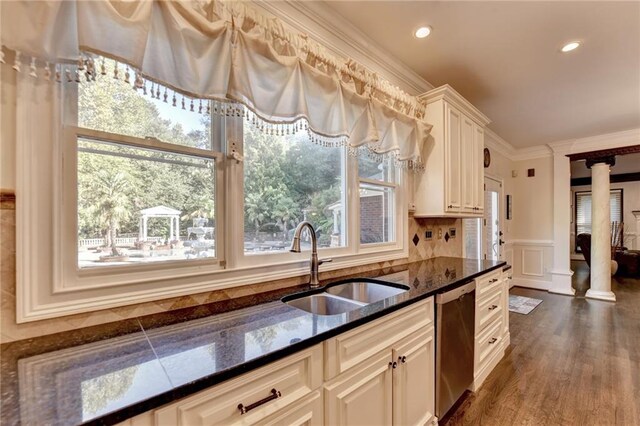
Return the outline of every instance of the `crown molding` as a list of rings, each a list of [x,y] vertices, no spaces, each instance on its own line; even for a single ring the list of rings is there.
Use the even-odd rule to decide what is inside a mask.
[[[555,142],[548,144],[549,148],[556,154],[567,155],[618,148],[636,145],[640,145],[640,128],[636,128],[628,130],[592,136],[588,137],[571,139]]]
[[[513,161],[525,161],[543,158],[551,157],[553,154],[551,150],[548,146],[544,145],[539,145],[531,147],[517,149],[512,158]]]
[[[354,25],[337,13],[323,2],[315,1],[294,1],[289,0],[281,2],[255,1],[255,5],[280,19],[293,29],[308,36],[318,42],[337,55],[344,58],[351,58],[371,71],[376,73],[390,82],[410,94],[417,95],[433,89],[431,84],[393,55],[380,47],[368,36],[353,26]]]
[[[470,115],[472,119],[483,127],[491,123],[491,120],[460,94],[451,86],[448,83],[418,96],[419,100],[426,103],[431,103],[440,100],[444,100],[451,104],[462,111]]]
[[[485,146],[502,155],[508,159],[512,160],[517,150],[509,143],[492,130],[488,128],[485,128]]]

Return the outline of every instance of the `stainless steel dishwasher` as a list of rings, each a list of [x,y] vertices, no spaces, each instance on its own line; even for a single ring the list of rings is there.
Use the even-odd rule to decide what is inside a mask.
[[[448,292],[436,295],[436,416],[441,419],[473,383],[474,375],[475,289],[475,282],[471,282]]]

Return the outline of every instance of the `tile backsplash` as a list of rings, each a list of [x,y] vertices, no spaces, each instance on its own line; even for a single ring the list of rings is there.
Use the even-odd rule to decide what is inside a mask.
[[[0,199],[0,343],[3,343],[95,325],[198,305],[235,299],[265,292],[303,284],[308,277],[304,276],[190,295],[80,314],[20,324],[16,324],[16,279],[15,244],[15,199],[12,193],[1,193]],[[342,270],[329,271],[321,274],[320,279],[331,279],[346,275],[358,274],[370,270],[403,264],[440,256],[462,256],[461,220],[457,219],[419,219],[409,216],[408,232],[409,257],[391,262],[380,262]],[[428,229],[434,234],[429,241],[425,236]],[[451,236],[451,229],[454,229],[455,236]]]

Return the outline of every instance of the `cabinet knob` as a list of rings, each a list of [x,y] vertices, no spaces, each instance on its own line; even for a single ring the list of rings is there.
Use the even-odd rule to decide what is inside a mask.
[[[393,369],[396,369],[398,365],[397,362],[393,361],[394,362],[389,362],[389,366]]]
[[[491,280],[490,279],[490,283],[494,283],[498,281],[498,280],[499,279],[495,278]]]
[[[497,340],[497,338],[493,337],[495,338],[490,339],[488,342],[488,344],[494,344]]]
[[[401,356],[400,355],[399,360],[402,364],[406,363],[406,356]]]
[[[499,306],[495,305],[493,305],[487,309],[490,311],[491,311],[497,308]]]

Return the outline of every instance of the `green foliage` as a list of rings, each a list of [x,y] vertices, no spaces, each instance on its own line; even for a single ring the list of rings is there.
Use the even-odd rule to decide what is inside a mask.
[[[180,228],[183,237],[195,218],[205,218],[208,226],[215,226],[215,170],[212,162],[178,155],[80,139],[78,143],[78,238],[105,237],[115,255],[115,236],[139,234],[139,210],[162,205],[181,211]],[[333,216],[326,206],[341,200],[341,150],[321,147],[308,141],[305,135],[283,137],[269,136],[245,125],[245,147],[244,212],[245,234],[255,239],[266,229],[279,229],[286,240],[295,225],[305,217],[312,222],[327,239],[332,231]],[[91,83],[79,85],[78,126],[114,133],[144,138],[149,137],[180,145],[204,148],[210,148],[210,116],[199,116],[200,124],[197,129],[187,133],[180,122],[186,112],[178,109],[176,121],[162,118],[159,101],[144,95],[123,82],[106,76]],[[169,220],[157,219],[148,222],[148,236],[169,236]],[[112,69],[107,69],[108,75],[112,75]]]

